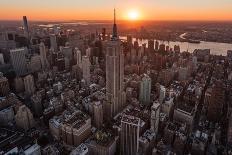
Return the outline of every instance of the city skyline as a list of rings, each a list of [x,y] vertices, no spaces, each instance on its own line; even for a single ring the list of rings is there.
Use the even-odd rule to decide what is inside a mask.
[[[123,0],[116,0],[112,1],[100,0],[92,2],[88,1],[72,0],[67,1],[61,0],[56,1],[52,0],[48,1],[35,1],[23,0],[19,2],[15,0],[2,0],[0,8],[0,20],[20,20],[22,15],[27,15],[30,20],[97,20],[111,20],[112,16],[111,11],[114,6],[117,10],[117,16],[119,20],[131,20],[131,12],[136,12],[138,15],[137,20],[211,20],[232,21],[232,2],[228,0],[203,0],[205,1],[196,0],[191,2],[182,0],[158,0],[154,1],[150,0],[140,1],[137,0],[132,2],[131,0],[121,1]]]
[[[2,1],[5,5],[15,2],[9,7],[15,7],[21,10],[28,8],[40,11],[39,17],[49,17],[53,21],[35,21],[33,12],[21,12],[6,11],[13,16],[21,16],[19,21],[11,21],[6,12],[3,16],[8,21],[0,21],[0,145],[0,154],[49,155],[162,155],[166,154],[175,155],[232,155],[232,33],[231,28],[232,22],[212,21],[200,21],[204,16],[197,16],[201,12],[206,18],[209,10],[225,9],[218,12],[208,14],[211,19],[229,19],[230,13],[223,16],[230,3],[225,0],[218,1],[208,0],[190,2],[186,0],[146,0],[142,2],[125,0],[112,1],[100,0],[91,3],[71,0],[51,0],[39,3],[23,0],[19,3],[15,0]],[[145,21],[146,19],[153,18],[159,9],[170,14],[167,18],[181,17],[186,20],[194,19],[195,17],[182,12],[184,7],[194,14],[197,7],[198,9],[196,16],[197,21]],[[67,13],[66,20],[75,16],[69,14],[73,9],[77,12],[83,9],[88,13],[80,14],[79,21],[54,21],[65,17],[61,14]],[[109,23],[105,20],[93,21],[82,21],[81,18],[109,18]],[[54,17],[45,11],[46,9],[54,14]],[[128,21],[118,22],[120,18]],[[99,8],[104,14],[97,13]],[[205,9],[203,14],[201,11],[201,7]],[[148,10],[153,8],[153,13]],[[79,8],[75,5],[79,2]]]

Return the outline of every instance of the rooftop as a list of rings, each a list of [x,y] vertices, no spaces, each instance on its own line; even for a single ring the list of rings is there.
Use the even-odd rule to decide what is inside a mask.
[[[73,150],[70,154],[71,155],[83,155],[88,153],[88,147],[84,144],[83,143],[81,144]]]
[[[112,131],[104,129],[100,130],[98,130],[94,132],[94,133],[86,142],[86,143],[94,145],[109,146],[115,141],[115,136]]]
[[[140,118],[129,115],[124,115],[122,118],[121,122],[124,123],[126,123],[138,126],[140,125]]]

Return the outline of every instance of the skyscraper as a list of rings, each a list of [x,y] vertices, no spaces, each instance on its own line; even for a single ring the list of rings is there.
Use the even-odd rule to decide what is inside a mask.
[[[83,56],[82,59],[82,65],[83,73],[83,77],[86,82],[87,85],[91,84],[90,83],[90,61],[88,56]]]
[[[95,101],[93,106],[94,116],[94,124],[97,128],[101,128],[101,127],[103,123],[103,106],[101,102],[100,101],[96,101],[96,103]]]
[[[27,130],[33,127],[34,127],[35,124],[33,116],[29,108],[24,105],[23,105],[21,106],[20,106],[15,116],[16,125],[24,129],[25,130]]]
[[[28,50],[25,46],[24,48],[20,48],[11,50],[10,51],[11,62],[13,67],[16,74],[17,75],[19,76],[27,74],[27,68],[26,55],[28,52]]]
[[[160,104],[162,104],[164,99],[165,99],[166,93],[166,88],[165,87],[161,85],[160,87],[159,100]]]
[[[122,46],[121,42],[118,37],[117,32],[117,26],[115,22],[115,9],[114,12],[114,17],[113,32],[111,40],[107,43],[106,58],[106,89],[107,103],[108,101],[107,107],[107,111],[111,117],[115,116],[123,106],[124,102],[123,95],[124,90],[123,89],[124,69],[124,58]]]
[[[29,40],[29,30],[27,18],[26,16],[23,16],[23,26],[24,30],[24,34]]]
[[[154,40],[148,40],[148,49],[149,53],[153,52],[154,50]]]
[[[140,94],[139,99],[142,104],[144,104],[148,105],[150,103],[151,87],[151,78],[146,74],[144,74],[144,75],[141,82],[140,83]]]
[[[121,148],[120,146],[121,155],[135,155],[138,153],[139,143],[139,136],[140,122],[140,118],[139,118],[132,116],[128,115],[124,115],[121,121],[121,127],[120,142]]]
[[[57,35],[53,34],[51,35],[50,36],[50,46],[53,50],[54,49],[55,52],[57,52],[57,48],[58,49],[56,36]]]
[[[159,47],[159,42],[157,40],[155,43],[155,50],[158,51]]]
[[[33,73],[36,72],[40,71],[42,68],[41,57],[38,55],[33,55],[30,59],[30,61],[28,67],[28,71]]]
[[[0,53],[0,65],[5,64],[4,59],[4,57],[2,53]]]
[[[2,72],[0,72],[0,96],[6,96],[9,92],[10,91],[9,86],[8,79],[5,77],[4,77]]]
[[[32,75],[26,75],[28,76],[24,77],[24,80],[25,92],[27,95],[31,95],[35,92],[34,79]]]
[[[160,106],[159,101],[155,101],[157,102],[154,102],[151,108],[151,130],[154,132],[158,133],[159,118],[160,112]]]
[[[76,58],[76,65],[81,68],[82,64],[82,60],[81,51],[77,48],[75,48],[74,53],[74,54]]]
[[[45,46],[43,42],[41,42],[39,47],[40,51],[40,55],[42,67],[42,69],[45,69],[47,67],[47,63],[46,52]]]
[[[207,119],[210,121],[214,122],[218,122],[221,118],[220,116],[221,116],[223,110],[223,106],[225,102],[225,92],[224,88],[225,86],[222,81],[218,80],[216,81],[215,81],[212,87],[210,87],[206,90],[204,104],[207,105]]]

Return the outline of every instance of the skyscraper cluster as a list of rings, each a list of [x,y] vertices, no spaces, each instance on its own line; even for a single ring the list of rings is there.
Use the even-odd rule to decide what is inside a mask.
[[[140,31],[118,31],[118,26],[116,20],[116,12],[114,9],[114,16],[112,34],[108,32],[108,26],[104,24],[68,23],[55,23],[46,25],[34,23],[29,28],[26,16],[23,17],[23,29],[16,27],[14,33],[0,33],[0,75],[0,154],[33,154],[37,155],[44,154],[97,155],[144,155],[175,154],[230,154],[232,142],[232,118],[231,114],[232,88],[232,65],[231,52],[228,50],[228,56],[216,56],[210,54],[210,49],[197,49],[191,52],[182,52],[181,46],[171,44],[152,38],[154,32],[146,27],[142,27]],[[144,41],[145,37],[150,38]]]

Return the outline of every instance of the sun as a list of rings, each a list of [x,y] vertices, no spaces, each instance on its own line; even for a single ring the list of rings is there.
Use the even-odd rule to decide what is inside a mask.
[[[136,10],[132,10],[128,12],[128,19],[131,20],[138,20],[139,16],[139,12]]]

